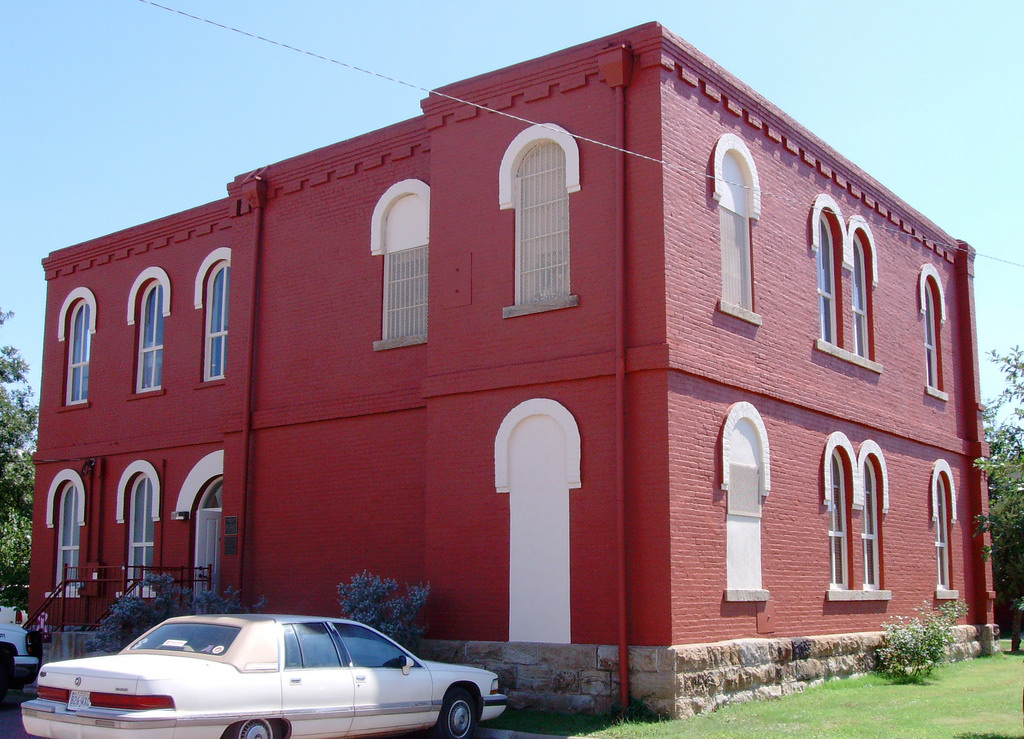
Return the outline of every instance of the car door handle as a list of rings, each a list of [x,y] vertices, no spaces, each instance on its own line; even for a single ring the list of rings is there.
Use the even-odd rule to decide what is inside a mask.
[[[290,684],[293,685],[300,685],[302,681],[301,682],[301,678],[291,678],[290,680]]]
[[[354,679],[358,682],[365,682],[366,680],[366,676],[364,675],[356,675]]]

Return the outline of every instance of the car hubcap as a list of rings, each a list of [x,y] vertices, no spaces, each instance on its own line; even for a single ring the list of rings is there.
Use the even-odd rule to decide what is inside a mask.
[[[449,713],[449,723],[450,733],[456,737],[461,737],[465,735],[470,727],[471,719],[470,708],[465,701],[458,701],[453,704]]]
[[[240,739],[273,739],[269,725],[265,722],[261,720],[251,720],[242,725],[238,735]]]

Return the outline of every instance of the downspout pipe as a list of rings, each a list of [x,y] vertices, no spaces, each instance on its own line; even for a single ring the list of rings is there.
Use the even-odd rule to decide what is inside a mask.
[[[247,320],[248,328],[248,350],[243,375],[242,453],[242,496],[239,513],[241,519],[243,540],[239,552],[239,577],[243,594],[248,592],[245,573],[245,562],[252,538],[252,524],[248,515],[253,494],[252,473],[254,466],[253,413],[255,389],[257,329],[259,315],[258,306],[260,294],[261,268],[261,255],[263,243],[264,210],[267,200],[267,181],[264,175],[267,168],[263,167],[246,176],[242,184],[242,195],[254,215],[252,250],[252,273]]]
[[[626,88],[630,81],[633,61],[631,49],[624,44],[601,53],[598,59],[600,69],[605,81],[614,91],[615,138],[614,193],[614,233],[615,247],[614,270],[615,295],[615,474],[617,581],[617,606],[619,682],[620,705],[624,708],[629,705],[630,687],[628,624],[626,497],[626,287],[625,262],[627,244],[626,227],[627,202],[625,149],[626,141]]]

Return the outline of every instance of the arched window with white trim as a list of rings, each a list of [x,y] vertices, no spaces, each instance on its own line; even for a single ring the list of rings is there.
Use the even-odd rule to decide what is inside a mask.
[[[765,601],[769,595],[762,585],[761,534],[762,505],[770,490],[770,455],[766,430],[760,415],[754,406],[746,401],[730,406],[722,431],[722,489],[727,495],[727,527],[726,600],[741,601]]]
[[[132,486],[128,565],[129,565],[129,579],[138,579],[144,577],[147,569],[154,565],[154,535],[153,484],[147,475],[138,475]]]
[[[854,264],[852,286],[852,300],[854,352],[863,358],[871,359],[870,312],[870,293],[867,281],[869,252],[866,247],[862,236],[858,234],[854,239]]]
[[[77,302],[72,312],[71,321],[71,339],[68,350],[69,354],[68,367],[67,396],[67,404],[70,405],[88,402],[89,369],[91,346],[91,334],[90,330],[91,316],[91,307],[87,301],[82,300]]]
[[[854,494],[860,487],[859,475],[856,471],[857,458],[849,439],[841,432],[833,432],[827,439],[823,463],[824,504],[829,518],[828,532],[830,555],[830,590],[849,590],[851,582],[851,559],[849,526]]]
[[[88,402],[89,371],[91,356],[92,335],[96,332],[96,299],[90,289],[80,286],[71,291],[66,297],[58,317],[58,341],[63,342],[70,336],[67,348],[67,370],[65,396],[65,404],[69,406]]]
[[[208,254],[197,272],[194,293],[194,306],[198,311],[205,308],[204,319],[204,358],[203,381],[222,380],[226,375],[227,343],[230,293],[231,248],[221,247]]]
[[[819,338],[823,341],[838,347],[842,346],[843,321],[837,319],[837,306],[842,303],[842,281],[840,277],[840,266],[846,263],[846,234],[838,206],[832,198],[826,195],[818,195],[812,210],[812,237],[811,246],[816,255],[817,295],[819,322]]]
[[[515,208],[515,306],[533,306],[526,310],[505,309],[506,317],[526,312],[577,305],[578,301],[571,293],[571,262],[569,208],[569,194],[579,190],[579,154],[575,139],[555,124],[534,125],[520,133],[512,142],[504,155],[499,172],[499,198],[501,208]]]
[[[958,592],[952,589],[953,575],[952,571],[951,528],[957,519],[955,487],[951,468],[945,460],[940,459],[935,462],[932,473],[931,486],[932,518],[935,530],[936,582],[936,598],[947,599],[958,597]]]
[[[58,524],[58,545],[56,583],[60,584],[65,578],[73,579],[79,577],[80,532],[84,519],[84,509],[83,492],[72,482],[66,482],[59,491]],[[77,590],[73,593],[67,592],[68,595],[77,595]]]
[[[141,303],[142,307],[142,316],[139,329],[139,347],[137,377],[137,391],[142,392],[160,389],[162,382],[163,348],[164,336],[164,295],[163,286],[154,280],[144,291]]]
[[[930,264],[926,264],[921,269],[918,288],[921,313],[923,317],[926,389],[932,394],[945,399],[943,373],[941,329],[946,317],[946,310],[942,286],[937,270]]]
[[[409,179],[394,184],[381,196],[374,210],[371,226],[371,254],[384,256],[383,303],[381,341],[375,344],[375,348],[380,349],[425,342],[428,331],[429,235],[430,187],[418,179]]]
[[[754,312],[751,223],[760,217],[760,192],[756,168],[751,153],[742,140],[734,134],[725,134],[717,141],[714,154],[715,198],[719,204],[722,277],[722,300],[724,309],[737,308],[750,312]]]

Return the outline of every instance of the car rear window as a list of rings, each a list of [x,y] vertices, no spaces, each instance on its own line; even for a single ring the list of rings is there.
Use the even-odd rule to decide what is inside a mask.
[[[208,654],[216,656],[222,655],[228,650],[240,631],[238,627],[214,624],[192,623],[172,623],[162,625],[143,637],[129,648],[132,650],[152,650]]]

